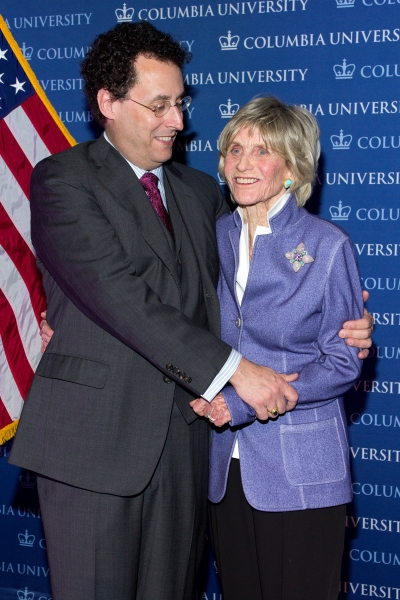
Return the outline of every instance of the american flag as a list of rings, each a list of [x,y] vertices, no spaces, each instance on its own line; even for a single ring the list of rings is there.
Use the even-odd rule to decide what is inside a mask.
[[[14,435],[21,410],[39,360],[41,341],[39,335],[40,314],[46,307],[40,275],[36,268],[35,255],[30,236],[29,182],[32,170],[36,163],[47,156],[66,149],[75,143],[46,97],[23,54],[0,15],[0,445]]]

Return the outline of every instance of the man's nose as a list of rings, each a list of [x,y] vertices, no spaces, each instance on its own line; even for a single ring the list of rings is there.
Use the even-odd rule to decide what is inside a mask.
[[[165,124],[170,127],[180,131],[184,128],[183,119],[183,114],[178,106],[171,106],[166,116]]]

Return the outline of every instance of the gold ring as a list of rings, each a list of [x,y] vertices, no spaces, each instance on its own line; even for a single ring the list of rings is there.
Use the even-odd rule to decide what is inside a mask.
[[[273,418],[274,417],[278,416],[279,412],[278,414],[278,409],[276,408],[272,408],[274,409],[267,409],[268,412],[272,414]]]

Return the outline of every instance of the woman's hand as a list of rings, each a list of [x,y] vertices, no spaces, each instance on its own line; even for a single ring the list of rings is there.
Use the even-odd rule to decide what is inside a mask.
[[[50,341],[54,333],[55,332],[51,329],[46,320],[46,311],[45,311],[41,313],[42,320],[40,324],[40,336],[42,341],[41,352],[42,353],[44,353],[48,344]]]
[[[190,404],[196,414],[203,417],[208,418],[211,423],[216,426],[219,427],[223,426],[231,420],[231,415],[224,398],[223,394],[220,392],[210,403],[202,398],[191,401]]]
[[[343,324],[343,328],[339,332],[339,337],[346,339],[346,344],[360,348],[358,355],[359,359],[365,359],[369,354],[368,348],[372,346],[372,341],[371,337],[373,329],[373,319],[371,314],[364,308],[364,316],[360,319],[352,321],[348,321]],[[369,295],[368,291],[363,290],[363,299],[365,303],[368,299]]]

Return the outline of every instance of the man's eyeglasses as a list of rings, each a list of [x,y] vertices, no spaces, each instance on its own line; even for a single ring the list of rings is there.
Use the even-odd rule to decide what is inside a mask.
[[[135,103],[140,105],[152,111],[156,117],[162,117],[166,115],[171,107],[177,107],[180,112],[185,111],[190,105],[193,99],[189,96],[187,96],[182,99],[176,102],[175,104],[171,104],[168,100],[165,100],[161,103],[155,106],[148,106],[140,103],[136,101],[129,97],[127,98]]]

